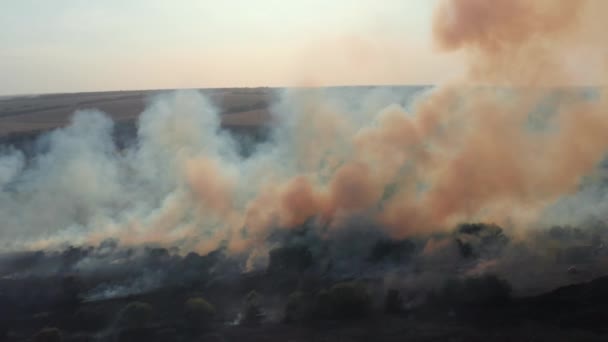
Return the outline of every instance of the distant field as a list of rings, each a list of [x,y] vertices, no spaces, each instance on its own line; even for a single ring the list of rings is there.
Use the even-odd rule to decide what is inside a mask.
[[[0,138],[36,135],[42,132],[66,125],[76,110],[95,108],[107,113],[117,123],[133,122],[144,109],[148,98],[164,91],[158,90],[151,91],[127,91],[61,94],[30,96],[4,97],[0,98]],[[253,89],[223,89],[203,90],[220,109],[223,115],[222,125],[227,128],[232,128],[236,129],[262,125],[269,119],[268,107],[270,102],[271,90],[263,87]]]

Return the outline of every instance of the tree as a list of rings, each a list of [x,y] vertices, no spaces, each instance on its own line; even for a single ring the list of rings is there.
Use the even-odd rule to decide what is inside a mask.
[[[314,309],[314,302],[310,296],[305,293],[298,291],[289,294],[285,309],[284,318],[285,323],[305,322],[313,317]]]
[[[206,327],[213,318],[216,313],[215,307],[202,297],[194,297],[188,299],[184,304],[184,312],[187,324],[192,328],[196,330]]]
[[[385,313],[390,314],[398,314],[403,312],[403,300],[398,290],[394,289],[390,289],[387,293],[385,298],[384,309]]]
[[[447,305],[494,305],[506,302],[511,299],[511,293],[512,289],[509,283],[501,279],[494,275],[484,275],[479,277],[474,277],[462,279],[451,279],[446,282],[441,290],[433,296],[434,300]]]
[[[33,337],[34,342],[60,342],[63,340],[62,335],[60,329],[48,327],[43,329],[39,332]]]
[[[409,259],[415,251],[416,247],[414,243],[408,240],[397,240],[383,239],[375,242],[368,259],[372,262],[387,262],[398,263]]]
[[[261,323],[264,318],[264,314],[261,309],[261,297],[254,289],[245,297],[243,313],[242,318],[242,322],[246,324],[255,325]]]
[[[499,254],[509,242],[509,238],[504,234],[503,229],[499,226],[494,224],[476,223],[466,223],[458,226],[455,233],[456,241],[463,257],[468,258],[476,258],[482,256],[490,256]]]
[[[269,254],[268,272],[302,271],[312,266],[313,262],[313,256],[309,249],[305,246],[289,246],[273,249]]]
[[[119,314],[119,324],[123,327],[131,329],[141,329],[147,326],[150,322],[153,316],[154,311],[151,305],[147,303],[143,302],[131,302],[123,308]]]
[[[337,319],[346,319],[359,318],[367,316],[371,313],[372,304],[371,297],[367,291],[366,287],[362,284],[357,282],[347,282],[335,284],[329,291],[321,291],[317,298],[317,312],[322,317]]]

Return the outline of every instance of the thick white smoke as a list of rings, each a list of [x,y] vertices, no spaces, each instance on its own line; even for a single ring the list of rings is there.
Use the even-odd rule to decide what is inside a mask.
[[[264,238],[267,230],[275,226],[297,224],[318,213],[303,208],[305,217],[286,217],[281,213],[281,193],[300,177],[313,179],[310,184],[326,186],[339,164],[352,159],[353,146],[349,140],[357,131],[373,122],[375,112],[387,103],[388,91],[335,90],[336,95],[315,90],[285,91],[274,111],[277,120],[271,140],[260,144],[253,156],[246,158],[239,155],[236,139],[220,128],[220,118],[216,109],[202,94],[194,91],[181,91],[162,95],[153,100],[139,118],[136,143],[120,150],[113,140],[113,123],[105,114],[95,110],[76,111],[70,125],[43,136],[38,143],[38,153],[28,160],[18,151],[5,148],[0,159],[0,209],[3,249],[44,248],[68,244],[97,243],[107,238],[116,238],[127,244],[154,243],[182,246],[186,250],[210,250],[225,240],[233,242],[233,248],[238,249]],[[406,92],[390,98],[405,104],[412,95]],[[365,101],[351,101],[351,97],[361,97],[361,93],[368,93]],[[293,196],[301,196],[297,188]]]
[[[582,177],[593,170],[606,153],[603,128],[606,120],[598,110],[604,102],[574,95],[567,103],[558,98],[545,123],[568,124],[547,130],[531,130],[522,123],[535,116],[534,109],[550,97],[535,95],[505,102],[505,95],[498,91],[442,88],[436,89],[404,88],[383,90],[301,89],[283,91],[275,106],[271,137],[257,146],[251,156],[240,156],[237,139],[222,129],[218,111],[199,91],[180,91],[157,96],[139,117],[136,143],[119,149],[113,139],[113,122],[101,112],[93,110],[76,112],[70,125],[45,135],[38,144],[39,152],[29,159],[16,150],[5,149],[0,160],[0,231],[3,249],[47,248],[70,244],[97,244],[110,237],[126,245],[155,244],[180,247],[183,251],[209,252],[225,242],[233,253],[263,246],[273,229],[297,227],[313,217],[319,227],[334,229],[350,225],[358,217],[396,237],[447,230],[463,220],[491,219],[503,223],[523,216],[521,208],[528,208],[534,218],[561,196],[571,194]],[[566,149],[568,140],[590,126],[595,126],[588,144]],[[571,122],[580,109],[592,113]],[[535,148],[547,154],[532,154]],[[552,156],[564,152],[559,160]],[[482,114],[492,110],[493,117]],[[501,132],[492,131],[501,124]]]
[[[223,139],[218,131],[219,120],[215,111],[202,96],[193,92],[180,92],[159,98],[140,117],[137,144],[125,150],[118,150],[112,138],[113,123],[104,113],[88,110],[75,113],[70,126],[52,132],[41,140],[41,151],[24,165],[24,157],[16,151],[6,154],[0,159],[1,173],[0,214],[3,218],[1,230],[5,248],[18,248],[32,244],[41,246],[64,242],[83,243],[92,238],[115,234],[124,235],[136,239],[148,233],[149,223],[180,209],[185,216],[191,203],[185,198],[184,179],[184,164],[188,159],[203,155],[229,159],[232,152],[229,139]],[[177,221],[166,223],[177,225],[171,230],[179,228]]]

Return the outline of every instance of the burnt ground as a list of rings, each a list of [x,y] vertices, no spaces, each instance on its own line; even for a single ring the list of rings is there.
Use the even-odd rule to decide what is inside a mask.
[[[323,240],[313,224],[289,231],[280,230],[272,239],[266,262],[250,269],[249,255],[233,255],[220,248],[206,255],[180,253],[179,249],[154,246],[122,246],[119,241],[107,240],[96,246],[73,246],[58,250],[4,253],[0,257],[0,340],[9,341],[488,341],[604,341],[608,335],[608,277],[602,260],[605,253],[602,241],[608,231],[608,225],[585,230],[573,227],[556,227],[538,238],[543,241],[561,239],[564,248],[540,267],[559,269],[570,285],[560,286],[537,269],[512,268],[500,274],[486,273],[472,275],[469,271],[490,259],[501,260],[513,244],[498,226],[490,224],[463,224],[442,239],[456,247],[448,269],[443,259],[434,264],[423,247],[435,236],[392,241],[377,234],[365,235],[370,242],[349,250],[354,233]],[[544,292],[532,295],[519,291],[506,278],[518,271],[537,284],[544,284]],[[596,241],[580,253],[580,247],[568,247],[571,236]],[[584,275],[584,267],[597,269],[598,273]]]
[[[333,261],[313,256],[302,247],[279,247],[271,251],[268,266],[254,271],[245,271],[243,259],[226,255],[221,248],[205,256],[192,253],[181,256],[167,249],[155,247],[123,248],[111,240],[97,247],[71,247],[62,251],[46,251],[5,254],[0,257],[0,335],[3,341],[56,341],[36,338],[37,333],[51,327],[60,332],[63,341],[485,341],[604,341],[608,335],[608,276],[559,288],[535,296],[515,296],[507,282],[493,275],[449,279],[431,287],[417,290],[389,287],[380,272],[373,276],[334,273],[328,265]],[[416,262],[405,248],[383,247],[392,256],[403,256],[392,260],[368,259],[356,267],[366,266],[370,269],[405,268]],[[193,298],[204,298],[213,309],[213,314],[191,317],[186,303]],[[143,313],[125,313],[133,304],[144,307]],[[126,319],[141,319],[139,324],[122,324]],[[375,247],[370,256],[378,255]]]
[[[418,244],[405,241],[376,244],[359,266],[346,261],[338,272],[338,260],[312,255],[306,247],[278,248],[270,252],[268,266],[250,272],[244,267],[246,260],[228,257],[219,250],[204,256],[192,253],[184,255],[158,247],[124,248],[109,240],[97,247],[70,247],[60,251],[26,252],[0,255],[0,341],[328,341],[606,341],[608,336],[608,278],[597,274],[593,280],[581,279],[534,295],[514,293],[508,283],[494,275],[444,280],[424,289],[400,288],[387,284],[382,270],[416,269],[414,255],[420,251]],[[135,120],[154,91],[126,92],[44,95],[33,97],[4,98],[0,100],[0,145],[11,145],[27,152],[42,133],[67,124],[74,109],[99,108],[116,121],[115,133],[118,144],[128,144],[136,129]],[[246,139],[263,139],[265,123],[269,120],[270,89],[219,89],[205,90],[222,111],[222,127]],[[485,250],[457,240],[464,261],[483,261]],[[199,309],[194,318],[186,305],[191,298],[204,298],[214,310]],[[498,233],[490,249],[509,243]],[[344,272],[344,264],[351,268],[365,271]]]

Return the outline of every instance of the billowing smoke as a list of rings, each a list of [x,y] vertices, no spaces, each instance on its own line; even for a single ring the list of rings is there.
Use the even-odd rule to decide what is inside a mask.
[[[38,154],[28,160],[19,151],[5,150],[0,160],[0,230],[4,249],[41,248],[71,244],[96,244],[110,237],[128,245],[155,244],[180,247],[182,251],[208,252],[225,243],[231,252],[249,251],[265,244],[272,231],[297,227],[312,220],[327,236],[348,228],[350,223],[361,218],[387,234],[399,238],[448,230],[460,222],[485,220],[516,228],[527,228],[536,223],[555,202],[577,192],[583,177],[595,173],[608,148],[607,98],[603,89],[546,88],[540,85],[567,85],[572,75],[568,49],[574,38],[590,32],[584,20],[593,1],[508,1],[454,0],[441,3],[436,13],[434,32],[439,46],[447,50],[461,50],[471,58],[468,79],[413,94],[374,91],[354,95],[345,90],[290,89],[279,94],[280,100],[273,108],[272,136],[249,156],[239,155],[237,139],[221,129],[219,113],[202,94],[190,90],[158,96],[139,117],[136,143],[119,149],[112,139],[113,122],[95,110],[76,112],[70,125],[46,135],[38,143]]]
[[[502,0],[491,2],[480,0],[443,0],[440,4],[435,14],[433,29],[438,47],[448,51],[461,50],[468,58],[468,80],[486,84],[503,85],[534,86],[586,84],[591,82],[582,77],[586,69],[591,67],[596,76],[591,83],[606,83],[606,43],[598,37],[605,28],[598,14],[606,8],[605,2],[598,0],[555,1],[545,0],[530,2],[519,0]]]
[[[608,143],[604,133],[607,122],[594,103],[579,97],[560,102],[560,108],[539,119],[543,127],[533,127],[531,108],[522,108],[517,94],[503,94],[500,103],[492,102],[496,89],[432,90],[418,99],[411,113],[394,103],[376,113],[353,109],[353,116],[315,91],[287,93],[277,109],[275,135],[247,158],[239,156],[234,138],[220,130],[217,112],[198,92],[180,92],[160,97],[140,117],[137,144],[121,150],[112,141],[112,122],[99,112],[78,112],[70,126],[51,133],[39,142],[40,153],[28,161],[17,151],[8,151],[1,160],[3,183],[1,205],[5,248],[42,247],[66,243],[95,243],[112,236],[127,244],[154,243],[179,246],[187,250],[210,251],[226,240],[234,251],[262,243],[273,229],[297,227],[310,218],[331,229],[344,227],[350,218],[363,216],[374,219],[379,227],[398,237],[450,228],[460,220],[516,218],[526,208],[538,215],[538,209],[575,190],[582,177],[592,172],[603,158]],[[527,114],[516,115],[516,110],[530,110]]]

